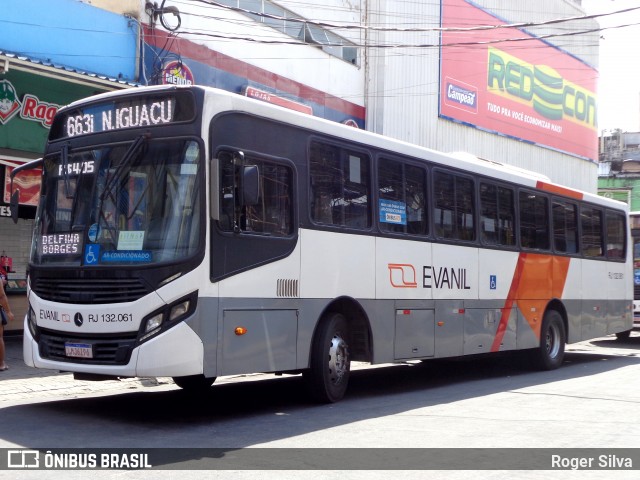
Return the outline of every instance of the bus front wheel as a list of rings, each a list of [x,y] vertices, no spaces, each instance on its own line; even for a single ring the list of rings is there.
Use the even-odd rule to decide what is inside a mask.
[[[195,375],[176,377],[172,377],[175,384],[184,390],[189,392],[202,391],[206,390],[211,387],[217,377],[206,377],[201,374],[199,375]]]
[[[538,348],[532,352],[535,364],[540,370],[551,370],[560,367],[564,358],[566,338],[566,333],[564,324],[561,314],[554,310],[550,310],[545,313],[540,334],[540,344]]]
[[[348,328],[346,319],[342,314],[334,313],[326,317],[322,322],[312,344],[310,368],[302,374],[312,398],[316,401],[323,403],[333,403],[342,399],[346,391],[350,375],[350,358],[348,344]]]

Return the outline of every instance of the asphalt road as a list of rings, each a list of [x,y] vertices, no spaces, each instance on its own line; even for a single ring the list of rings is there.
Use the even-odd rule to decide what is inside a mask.
[[[185,394],[167,378],[98,382],[76,382],[70,374],[34,370],[21,365],[19,340],[7,339],[10,370],[0,374],[0,446],[48,449],[163,448],[180,454],[165,456],[153,471],[95,471],[90,473],[100,478],[249,478],[394,478],[499,478],[637,478],[640,461],[630,469],[580,471],[520,470],[468,470],[473,450],[451,451],[451,461],[446,470],[428,471],[398,469],[401,464],[413,469],[409,449],[484,449],[511,455],[506,449],[527,448],[514,454],[524,461],[541,449],[595,449],[596,454],[614,448],[640,449],[640,333],[623,342],[608,337],[569,346],[563,367],[550,373],[530,370],[520,355],[405,364],[376,367],[356,366],[346,398],[336,405],[309,404],[298,376],[249,375],[219,379],[206,394],[196,397]],[[201,461],[212,453],[201,448],[213,449],[224,458],[241,462],[247,448],[275,448],[276,455],[264,455],[256,470],[242,470],[247,466],[238,462],[238,470],[205,471],[214,464]],[[86,478],[87,471],[48,472],[0,471],[0,478],[43,478]],[[330,452],[346,452],[354,463],[344,462],[344,457]],[[381,449],[371,458],[371,448]],[[394,470],[379,469],[384,463]],[[317,449],[310,453],[296,449]]]

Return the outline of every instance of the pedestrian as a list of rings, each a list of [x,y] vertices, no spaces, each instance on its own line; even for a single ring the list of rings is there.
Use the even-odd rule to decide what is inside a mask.
[[[8,370],[8,366],[5,360],[5,346],[3,336],[5,325],[14,319],[14,315],[11,311],[9,303],[5,291],[5,287],[7,283],[7,273],[4,268],[0,265],[0,314],[1,318],[0,327],[0,372]]]

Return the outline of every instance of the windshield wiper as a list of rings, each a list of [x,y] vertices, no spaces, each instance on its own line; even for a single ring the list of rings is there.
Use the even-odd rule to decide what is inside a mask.
[[[125,153],[115,170],[112,177],[107,182],[103,191],[100,195],[99,200],[100,201],[97,215],[97,219],[99,226],[104,220],[104,224],[111,237],[111,242],[115,242],[117,237],[117,223],[113,229],[109,226],[109,222],[104,213],[104,201],[112,195],[112,191],[119,181],[125,166],[131,163],[131,162],[138,154],[148,140],[149,136],[148,134],[143,134],[138,137],[131,145]]]
[[[110,195],[112,190],[120,179],[120,176],[125,166],[129,164],[135,157],[143,145],[148,141],[148,134],[142,134],[132,144],[122,158],[116,169],[106,185],[100,197],[101,206],[100,210],[102,210],[102,201]]]

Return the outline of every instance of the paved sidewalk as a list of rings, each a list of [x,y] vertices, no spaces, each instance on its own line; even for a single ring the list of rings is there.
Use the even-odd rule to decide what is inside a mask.
[[[58,398],[65,397],[74,398],[91,395],[105,395],[129,392],[138,390],[159,391],[178,389],[170,377],[147,378],[129,378],[118,380],[96,381],[84,381],[74,380],[73,374],[28,367],[24,364],[22,352],[22,336],[5,335],[6,355],[6,362],[9,366],[9,370],[0,372],[0,408],[5,404],[12,402],[39,401],[54,397]],[[640,333],[633,332],[628,342],[612,342],[612,336],[604,338],[567,345],[568,352],[596,353],[602,351],[598,346],[599,341],[605,340],[608,353],[640,357],[637,347],[640,340]],[[215,381],[216,385],[241,381],[253,381],[269,378],[273,378],[273,374],[253,373],[220,377]],[[358,369],[375,368],[370,365],[357,362],[352,365],[352,370]]]
[[[101,381],[75,381],[72,373],[62,373],[57,371],[38,369],[29,367],[24,364],[22,352],[22,336],[5,335],[6,359],[9,370],[0,372],[0,406],[5,402],[42,399],[44,397],[68,397],[72,398],[90,394],[103,393],[108,394],[150,388],[166,389],[177,388],[170,378],[143,378]]]

